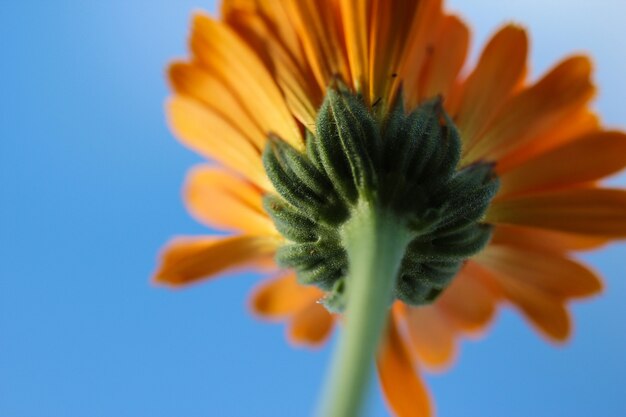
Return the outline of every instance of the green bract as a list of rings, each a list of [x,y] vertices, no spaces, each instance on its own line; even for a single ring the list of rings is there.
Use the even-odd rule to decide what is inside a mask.
[[[340,87],[329,88],[317,118],[317,135],[308,133],[306,150],[303,154],[275,136],[271,137],[263,155],[265,169],[279,195],[266,195],[264,203],[278,230],[289,241],[276,253],[279,266],[295,269],[301,284],[314,284],[328,293],[323,302],[332,311],[342,311],[345,301],[345,293],[349,288],[346,278],[350,269],[342,231],[360,205],[367,204],[404,227],[410,237],[397,277],[382,277],[395,280],[394,297],[412,305],[422,305],[432,302],[449,284],[467,258],[481,250],[490,240],[491,227],[480,222],[498,187],[498,181],[490,164],[480,163],[465,167],[458,167],[461,151],[459,132],[437,98],[406,114],[401,97],[382,122],[377,121],[360,97]]]

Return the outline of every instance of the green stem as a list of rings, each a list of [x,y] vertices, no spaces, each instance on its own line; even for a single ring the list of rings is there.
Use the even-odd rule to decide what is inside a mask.
[[[333,358],[320,409],[318,411],[319,417],[354,417],[359,416],[372,371],[374,359],[387,318],[398,271],[409,240],[408,232],[391,216],[382,211],[373,204],[363,203],[342,230],[343,242],[348,254],[349,264],[349,274],[346,280],[346,291],[347,297],[343,330]]]

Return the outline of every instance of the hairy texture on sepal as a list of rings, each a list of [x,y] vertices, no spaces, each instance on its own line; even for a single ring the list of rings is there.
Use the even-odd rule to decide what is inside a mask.
[[[440,97],[427,101],[409,113],[405,112],[401,95],[384,120],[378,122],[359,96],[340,86],[331,86],[317,117],[316,135],[307,132],[307,148],[303,154],[278,138],[271,136],[263,156],[264,167],[279,195],[267,195],[263,204],[279,231],[288,241],[276,254],[279,266],[296,269],[300,283],[317,285],[328,293],[322,301],[331,311],[341,311],[345,303],[346,279],[350,267],[341,232],[361,201],[375,205],[384,215],[393,216],[411,236],[397,277],[384,277],[396,281],[394,297],[412,305],[430,304],[448,286],[464,262],[487,244],[491,236],[491,227],[480,222],[498,187],[492,165],[480,163],[460,168],[461,142],[458,130],[443,108]]]

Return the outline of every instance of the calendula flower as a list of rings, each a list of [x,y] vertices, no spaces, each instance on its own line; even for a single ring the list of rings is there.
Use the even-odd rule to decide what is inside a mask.
[[[433,409],[418,370],[441,370],[453,363],[460,339],[483,334],[500,306],[514,306],[548,341],[563,342],[571,335],[570,301],[596,295],[603,287],[595,273],[572,257],[573,252],[595,248],[626,235],[626,191],[604,188],[598,181],[626,167],[626,134],[603,129],[590,104],[595,95],[590,59],[584,56],[569,56],[534,81],[527,74],[528,36],[522,27],[506,24],[491,37],[473,68],[463,72],[471,33],[461,19],[443,9],[441,0],[223,0],[220,19],[201,14],[194,16],[190,41],[191,59],[171,64],[169,75],[174,94],[166,105],[170,126],[181,142],[213,162],[191,169],[185,188],[185,201],[192,215],[210,227],[233,233],[229,236],[181,237],[167,245],[154,280],[172,286],[182,286],[246,268],[281,271],[258,287],[251,298],[254,311],[262,317],[287,321],[289,339],[296,344],[317,345],[326,340],[345,308],[348,326],[374,310],[385,312],[360,327],[363,332],[386,328],[377,355],[378,376],[391,410],[400,417],[432,415]],[[369,288],[377,277],[378,298]]]

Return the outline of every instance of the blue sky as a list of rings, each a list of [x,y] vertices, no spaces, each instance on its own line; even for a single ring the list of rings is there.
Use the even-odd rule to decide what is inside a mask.
[[[293,349],[284,341],[282,326],[262,324],[249,314],[246,298],[258,276],[241,275],[174,292],[149,285],[159,248],[171,235],[207,232],[186,214],[179,196],[185,171],[201,159],[178,144],[166,129],[162,106],[168,91],[164,78],[164,66],[174,57],[184,56],[190,12],[199,8],[215,10],[212,1],[42,1],[4,1],[0,6],[0,74],[4,100],[0,101],[0,256],[0,416],[18,417],[305,416],[313,409],[331,349]],[[428,377],[441,417],[470,416],[626,416],[626,400],[621,389],[626,385],[625,244],[583,256],[606,277],[607,288],[604,296],[575,306],[576,330],[572,343],[557,349],[538,338],[513,311],[503,311],[485,340],[464,343],[458,364],[447,373]],[[626,55],[624,51],[626,5],[619,0],[597,2],[520,0],[516,2],[451,0],[448,5],[468,18],[475,30],[474,47],[502,22],[514,20],[532,29],[532,74],[539,73],[564,54],[587,50],[595,56],[600,94],[597,106],[609,126],[626,128]],[[386,416],[381,397],[373,386],[369,415]],[[626,175],[611,181],[626,186]]]

